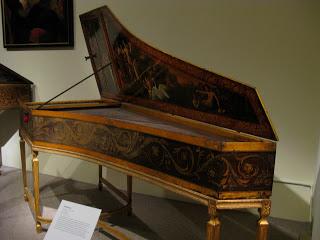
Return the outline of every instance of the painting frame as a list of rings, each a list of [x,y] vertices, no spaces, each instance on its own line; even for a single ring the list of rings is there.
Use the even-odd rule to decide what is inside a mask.
[[[73,0],[41,0],[37,1],[19,0],[15,1],[9,0],[1,0],[2,30],[3,28],[3,47],[8,49],[23,48],[29,49],[30,48],[51,48],[55,49],[57,48],[74,47],[74,15]],[[27,4],[25,7],[22,3]]]

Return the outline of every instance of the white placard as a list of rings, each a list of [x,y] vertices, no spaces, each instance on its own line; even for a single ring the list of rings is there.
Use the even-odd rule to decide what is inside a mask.
[[[44,239],[45,240],[90,240],[92,236],[98,220],[101,213],[101,209],[94,208],[64,200],[62,200],[53,220]]]

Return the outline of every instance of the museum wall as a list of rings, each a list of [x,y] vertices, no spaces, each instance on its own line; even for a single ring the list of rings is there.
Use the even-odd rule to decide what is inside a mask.
[[[314,188],[314,192],[312,200],[312,219],[313,223],[312,240],[315,240],[320,239],[320,193],[320,136],[319,138],[318,157],[317,156],[316,172],[317,170]],[[319,130],[319,136],[320,134],[320,128]]]
[[[131,1],[127,0],[75,0],[75,49],[43,50],[6,50],[0,46],[0,62],[6,65],[35,83],[35,100],[43,102],[92,72],[91,63],[83,61],[87,52],[78,16],[79,14],[100,6],[108,4],[120,21],[134,34],[151,45],[185,61],[253,86],[257,88],[272,120],[279,137],[276,162],[272,215],[283,218],[307,221],[311,219],[310,203],[312,192],[311,187],[315,184],[317,151],[318,147],[320,114],[319,109],[319,54],[320,30],[318,25],[320,20],[318,1],[282,0],[261,1],[255,0],[236,0],[222,1],[210,0],[194,1],[164,0],[160,1],[140,0]],[[79,160],[51,154],[40,154],[40,165],[42,173],[88,182],[97,183],[97,166]],[[92,99],[99,98],[97,87],[93,78],[59,98],[59,100],[82,99]],[[3,164],[20,168],[18,135],[17,134],[3,148]],[[139,181],[134,181],[134,191],[165,197],[175,197],[174,195],[152,185]],[[123,188],[125,180],[122,175],[108,170],[108,177]]]

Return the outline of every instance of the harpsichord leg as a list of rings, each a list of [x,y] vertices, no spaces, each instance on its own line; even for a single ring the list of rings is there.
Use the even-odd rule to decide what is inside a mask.
[[[102,180],[102,165],[99,165],[99,179],[98,188],[101,192],[103,188],[103,184],[101,178]]]
[[[131,216],[132,214],[132,176],[127,175],[127,190],[128,204],[128,208],[127,212],[128,216]]]
[[[39,161],[37,157],[38,156],[38,152],[33,151],[32,153],[33,155],[32,163],[33,175],[34,193],[34,206],[36,222],[36,230],[38,233],[42,232],[42,229],[40,221],[38,220],[41,216],[40,205],[40,201],[39,182]]]
[[[220,221],[218,217],[216,205],[216,202],[214,201],[210,201],[208,206],[208,210],[210,218],[207,224],[207,240],[219,240],[220,238]]]
[[[28,201],[27,192],[26,193],[27,185],[27,181],[26,164],[25,146],[25,142],[24,140],[20,135],[20,156],[21,160],[22,176],[23,180],[24,194],[24,200],[27,201]]]
[[[264,200],[263,199],[261,208],[259,209],[260,217],[259,221],[258,222],[258,226],[256,239],[259,240],[267,240],[268,236],[268,232],[269,224],[267,220],[268,215],[269,217],[271,206],[271,200]]]

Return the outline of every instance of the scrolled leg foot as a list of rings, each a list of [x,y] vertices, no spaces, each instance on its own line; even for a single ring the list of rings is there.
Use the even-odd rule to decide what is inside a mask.
[[[269,225],[268,221],[265,219],[260,219],[258,222],[257,239],[258,240],[267,240],[268,231]]]
[[[217,217],[208,221],[207,226],[207,240],[219,240],[220,238],[220,229],[221,223],[220,225],[220,221]]]
[[[40,222],[37,222],[36,225],[36,231],[37,233],[41,233],[42,231],[42,227]]]
[[[25,192],[24,194],[24,201],[27,202],[28,202],[29,199],[28,198],[27,194]]]

